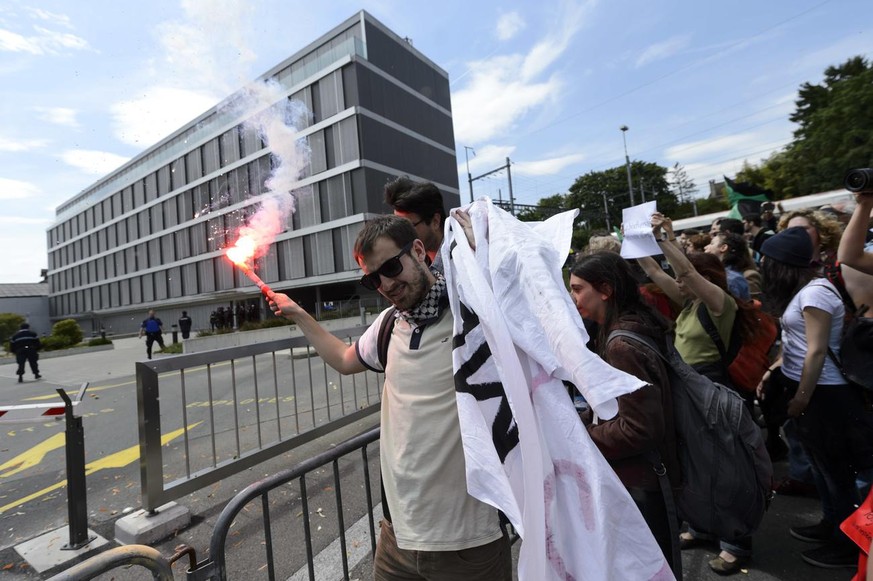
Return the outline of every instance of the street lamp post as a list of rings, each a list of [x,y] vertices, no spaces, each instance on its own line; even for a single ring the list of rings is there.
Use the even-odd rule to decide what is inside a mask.
[[[469,157],[468,152],[473,151],[474,158],[476,156],[474,148],[468,146],[464,146],[465,151],[466,167],[467,171],[469,188],[470,200],[471,204],[474,200],[473,195],[473,183],[472,176],[470,172],[469,163]]]
[[[629,129],[627,125],[622,125],[620,128],[623,138],[626,166],[627,174],[628,186],[630,201],[630,205],[633,206],[635,205],[632,181],[631,166],[627,150],[626,137],[626,133]]]
[[[605,191],[601,193],[603,198],[604,208],[604,212],[606,221],[607,231],[611,232],[612,230],[609,215],[609,209],[607,201],[606,193]]]

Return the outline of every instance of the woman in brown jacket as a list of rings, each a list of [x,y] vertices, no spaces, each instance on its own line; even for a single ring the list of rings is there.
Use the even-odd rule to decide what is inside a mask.
[[[639,390],[618,398],[618,414],[610,420],[602,421],[595,417],[587,426],[590,436],[628,490],[641,512],[677,578],[681,578],[681,562],[674,562],[676,536],[670,533],[670,522],[655,468],[663,463],[672,487],[679,487],[680,479],[670,385],[666,369],[659,355],[640,343],[625,337],[616,337],[609,341],[610,332],[617,330],[629,331],[651,338],[665,351],[670,323],[645,303],[640,294],[637,281],[625,260],[614,252],[602,252],[580,257],[570,270],[570,284],[571,294],[581,317],[598,322],[599,328],[596,344],[599,355],[612,366],[634,375],[649,384]]]

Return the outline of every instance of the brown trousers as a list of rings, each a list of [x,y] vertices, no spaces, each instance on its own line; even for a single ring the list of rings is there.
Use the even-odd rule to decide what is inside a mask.
[[[374,560],[374,581],[512,581],[512,564],[511,549],[507,534],[497,540],[481,546],[455,551],[419,551],[399,549],[397,546],[393,528],[389,522],[382,521],[379,541]]]

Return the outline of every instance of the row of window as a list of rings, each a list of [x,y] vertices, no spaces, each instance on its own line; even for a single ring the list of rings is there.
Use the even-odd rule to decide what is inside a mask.
[[[68,292],[50,291],[50,310],[53,317],[57,317],[171,299],[178,299],[204,293],[230,290],[253,286],[248,278],[230,264],[225,257],[219,256],[168,268],[157,272],[140,274]],[[358,269],[351,257],[351,246],[361,224],[355,224],[302,237],[276,242],[255,268],[267,283],[292,280]],[[56,281],[51,280],[49,286],[54,287]]]
[[[216,214],[207,219],[170,233],[128,246],[68,268],[59,269],[53,266],[49,277],[50,293],[61,292],[95,284],[106,279],[133,274],[143,270],[171,265],[175,262],[220,250],[233,243],[234,234],[245,222],[247,214],[255,208],[250,206],[243,210]],[[296,192],[297,210],[286,219],[286,232],[364,212],[365,201],[362,169],[338,175],[316,184],[308,191]],[[127,221],[123,221],[64,247],[50,254],[52,264],[60,254],[68,254],[77,261],[80,253],[86,260],[90,251],[109,243],[109,250],[126,243],[123,239],[128,228],[139,227],[135,215]]]
[[[264,156],[174,196],[159,204],[153,205],[124,219],[110,224],[88,235],[49,252],[49,269],[55,270],[178,225],[236,204],[262,192],[262,188],[271,171],[269,158]],[[358,156],[357,122],[353,116],[311,135],[312,153],[310,167],[318,173],[355,160]],[[210,219],[206,231],[209,251],[222,248],[225,242],[222,232],[238,228],[252,208],[226,213],[225,223],[221,223],[221,215]],[[191,244],[180,245],[180,252],[173,255],[182,258],[201,253],[197,240],[203,240],[202,224],[192,226]],[[345,201],[347,189],[341,186],[342,196],[336,200],[336,177],[321,183],[331,202]],[[321,223],[322,213],[310,210],[299,214],[298,223],[304,227]],[[336,210],[329,213],[328,220],[351,214],[348,204],[342,203]],[[191,255],[184,250],[190,246]],[[297,192],[299,198],[305,194]],[[314,185],[316,193],[319,184]],[[220,245],[214,242],[220,238]]]

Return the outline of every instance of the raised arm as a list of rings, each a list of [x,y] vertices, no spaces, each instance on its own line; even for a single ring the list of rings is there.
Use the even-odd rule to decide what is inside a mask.
[[[676,280],[683,282],[693,296],[700,298],[712,313],[717,316],[724,311],[724,291],[719,287],[699,274],[685,255],[671,239],[675,240],[671,220],[656,212],[652,217],[653,232],[665,256],[675,272]],[[666,239],[662,237],[662,232],[666,235]]]
[[[350,346],[343,341],[326,330],[322,326],[294,301],[284,294],[277,292],[269,302],[270,309],[277,315],[295,322],[325,362],[342,374],[346,375],[360,372],[366,369],[358,358],[354,344]]]
[[[864,252],[865,239],[870,220],[871,211],[873,211],[873,193],[856,194],[857,205],[849,222],[842,236],[838,250],[838,258],[841,263],[856,269],[867,274],[873,275],[873,253]]]
[[[670,300],[679,305],[681,305],[685,300],[676,281],[661,268],[660,264],[651,257],[643,257],[635,259],[652,282],[660,288]]]

